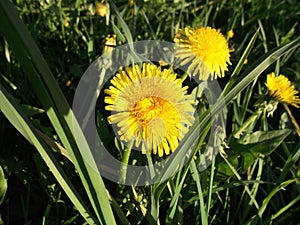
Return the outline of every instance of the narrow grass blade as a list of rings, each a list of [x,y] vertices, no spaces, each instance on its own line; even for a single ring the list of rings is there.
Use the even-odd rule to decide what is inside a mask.
[[[262,204],[258,211],[259,212],[246,223],[248,225],[253,224],[253,225],[258,223],[261,218],[262,220],[262,216],[266,209],[272,197],[277,193],[288,185],[292,183],[296,182],[296,179],[290,179],[292,180],[288,180],[282,183],[273,189],[268,196],[264,199]]]
[[[297,203],[300,201],[300,195],[298,196],[285,206],[279,210],[279,211],[272,215],[271,220],[275,220],[278,217],[284,213]]]
[[[14,101],[13,97],[5,90],[0,83],[0,100],[1,110],[7,118],[12,124],[29,142],[35,146],[59,183],[69,197],[72,202],[77,209],[89,224],[96,224],[96,221],[93,217],[87,206],[83,202],[75,187],[74,187],[61,167],[59,162],[55,158],[51,149],[40,139],[38,134],[35,132],[35,128],[32,126],[30,122],[22,112],[18,105]]]
[[[259,30],[257,30],[251,39],[246,48],[243,52],[243,53],[235,68],[233,72],[232,71],[231,79],[234,79],[240,72],[244,65],[245,60],[247,59],[251,51],[258,36],[259,32]],[[227,86],[230,86],[230,81],[229,81]],[[226,88],[225,89],[226,91]]]
[[[2,202],[3,202],[7,188],[7,179],[5,177],[3,169],[2,168],[0,164],[0,206]]]
[[[123,30],[124,34],[124,35],[126,39],[130,46],[130,43],[132,48],[132,46],[133,40],[131,32],[128,26],[121,16],[117,7],[114,2],[115,1],[110,1],[111,6],[117,18],[119,23]]]
[[[84,152],[90,152],[87,144],[83,135],[76,139],[74,138],[73,129],[80,131],[80,126],[73,127],[74,117],[69,105],[54,78],[49,68],[37,46],[24,25],[20,20],[14,7],[9,1],[4,0],[0,2],[0,18],[2,22],[1,31],[6,37],[10,46],[19,60],[24,69],[25,74],[31,83],[33,88],[44,107],[49,118],[58,135],[64,146],[69,152],[77,169],[95,212],[99,220],[107,224],[115,224],[115,222],[103,181],[98,171],[95,171],[95,165],[91,167],[83,159],[79,149],[88,149]],[[91,157],[89,154],[87,157]]]
[[[208,216],[205,204],[204,203],[204,199],[201,185],[200,180],[199,174],[194,160],[192,160],[190,166],[191,164],[190,168],[192,175],[193,178],[196,183],[197,188],[198,192],[198,196],[200,204],[201,224],[203,225],[207,225],[208,223]]]

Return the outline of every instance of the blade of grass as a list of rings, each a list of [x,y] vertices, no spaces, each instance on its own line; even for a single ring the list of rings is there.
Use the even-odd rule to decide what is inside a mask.
[[[118,202],[117,202],[109,192],[107,192],[109,197],[110,202],[111,200],[112,206],[114,209],[116,213],[120,219],[122,223],[122,224],[126,225],[130,225],[130,223],[123,212],[119,206]]]
[[[111,0],[110,2],[113,10],[122,29],[123,29],[124,35],[127,41],[128,45],[130,49],[132,63],[134,64],[135,61],[140,62],[139,58],[134,49],[133,44],[133,40],[131,32],[128,26],[121,16],[117,7],[114,2],[114,1]]]
[[[0,83],[0,100],[1,110],[7,118],[13,125],[29,142],[35,146],[48,166],[59,183],[69,197],[72,202],[77,209],[89,224],[96,224],[95,219],[92,215],[87,206],[83,202],[75,187],[74,187],[61,167],[59,162],[55,158],[52,151],[39,137],[34,128],[26,117],[22,112],[20,108],[14,101],[13,97],[5,90]]]
[[[123,30],[124,34],[125,37],[127,41],[131,48],[132,50],[133,48],[133,44],[132,46],[133,40],[132,35],[130,30],[128,26],[121,16],[117,7],[114,2],[114,1],[111,0],[110,3],[113,10],[117,18],[119,23]]]
[[[283,182],[293,166],[294,165],[296,164],[300,157],[300,149],[299,146],[295,154],[293,155],[289,154],[289,155],[286,161],[285,159],[285,164],[279,177],[277,182],[279,183]],[[284,148],[288,148],[285,142],[282,143],[282,144]]]
[[[228,190],[231,188],[235,188],[241,186],[249,185],[257,183],[264,184],[268,183],[269,184],[271,183],[269,182],[260,181],[252,180],[240,180],[242,181],[238,181],[232,182],[228,184],[223,184],[222,186],[213,188],[212,190],[212,194],[217,194],[222,191]],[[193,196],[193,197],[186,201],[186,202],[183,207],[184,210],[196,201],[198,201],[198,196]],[[209,195],[208,194],[208,191],[205,191],[204,189],[203,194],[205,196]],[[272,182],[271,184],[273,184]]]
[[[172,197],[172,199],[170,205],[170,213],[168,213],[168,219],[172,220],[175,215],[179,198],[181,190],[182,190],[186,176],[187,176],[190,166],[190,164],[192,161],[196,153],[196,150],[194,153],[194,156],[191,157],[189,161],[185,166],[181,176],[179,177],[178,178],[175,189],[174,194]],[[196,149],[200,149],[200,147],[203,143],[206,136],[209,131],[209,127],[208,129],[205,129],[201,134],[200,139],[197,145]]]
[[[297,40],[292,41],[289,43],[279,47],[277,47],[272,50],[266,54],[262,56],[256,61],[240,76],[237,79],[228,91],[228,92],[223,93],[225,103],[227,104],[240,92],[244,89],[254,80],[269,66],[274,62],[280,57],[286,54],[287,54],[297,48],[300,44],[300,38],[295,39]],[[219,112],[217,111],[221,109],[220,99],[215,105],[213,108],[212,112]]]
[[[64,148],[57,142],[52,139],[42,132],[39,130],[37,129],[35,130],[38,135],[42,138],[44,142],[48,144],[48,146],[49,146],[56,152],[58,152],[63,155],[72,162],[72,160],[69,155],[65,148]],[[25,114],[27,115],[26,112]]]
[[[238,172],[236,170],[226,158],[226,157],[221,154],[222,157],[227,164],[233,172],[235,176],[236,176],[239,181],[243,180],[242,179]],[[259,206],[256,200],[254,195],[250,192],[252,191],[250,191],[248,186],[245,186],[245,190],[249,196],[251,200],[251,203],[252,201],[257,209],[259,208]]]
[[[258,161],[258,169],[257,174],[255,179],[258,181],[260,181],[261,177],[261,175],[263,171],[264,160],[259,158]],[[246,207],[244,206],[243,212],[242,215],[242,222],[249,214],[250,209],[251,211],[251,206],[253,205],[253,201],[252,198]],[[251,191],[253,198],[255,199],[257,194],[259,190],[259,187],[260,183],[255,183],[252,188]],[[238,206],[237,209],[240,209],[242,206],[242,202],[244,201],[240,201]],[[245,190],[247,193],[246,187],[245,185]]]
[[[88,157],[92,158],[88,145],[83,135],[75,140],[73,130],[80,131],[80,127],[74,123],[74,116],[62,92],[56,82],[50,70],[37,46],[24,25],[20,20],[14,7],[10,2],[5,0],[0,2],[0,15],[2,23],[1,28],[15,54],[20,61],[24,69],[25,73],[30,81],[38,97],[46,110],[48,116],[64,146],[70,153],[76,167],[86,190],[98,219],[104,223],[115,224],[113,214],[108,199],[103,181],[98,171],[95,171],[96,165],[91,166],[84,161],[78,148],[87,150],[85,152],[89,153]]]
[[[7,179],[5,177],[4,172],[1,166],[0,164],[0,206],[3,201],[5,196],[5,194],[7,190]]]
[[[280,184],[273,189],[268,196],[264,199],[262,204],[258,211],[258,213],[254,216],[246,223],[247,225],[250,224],[252,225],[257,224],[260,219],[262,219],[262,216],[266,209],[268,205],[268,204],[273,196],[278,192],[284,188],[288,185],[292,183],[296,182],[296,179],[290,179],[292,180],[288,180]]]
[[[247,59],[251,51],[258,36],[259,32],[259,30],[257,30],[251,39],[247,46],[242,55],[233,72],[232,71],[231,79],[235,78],[240,72],[244,65],[245,60]],[[229,81],[225,88],[225,91],[227,86],[230,86],[230,82]]]
[[[199,174],[194,160],[192,160],[190,166],[191,173],[193,178],[196,183],[197,188],[198,192],[198,196],[200,204],[200,208],[201,220],[201,224],[203,225],[207,225],[208,223],[208,213],[207,215],[208,210],[206,210],[206,207],[204,203],[204,199],[201,185],[200,180]]]
[[[208,188],[208,192],[207,207],[207,216],[209,216],[209,213],[211,205],[211,200],[213,188],[214,177],[215,165],[215,158],[213,158],[211,166],[210,179],[209,187]]]
[[[298,202],[300,201],[300,195],[298,196],[285,206],[279,210],[274,214],[271,217],[271,221],[275,220],[278,217],[284,213],[288,210],[294,205]]]

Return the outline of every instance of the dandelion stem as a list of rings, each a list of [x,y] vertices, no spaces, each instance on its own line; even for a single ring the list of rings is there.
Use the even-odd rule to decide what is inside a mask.
[[[292,113],[287,104],[283,104],[283,105],[289,116],[292,122],[299,137],[300,137],[300,128],[295,118]]]
[[[188,77],[188,73],[184,73],[180,79],[182,80],[182,82]]]
[[[120,178],[119,180],[121,185],[119,185],[119,193],[122,193],[124,187],[123,183],[124,185],[126,181],[127,169],[128,164],[131,152],[132,147],[133,145],[133,141],[130,141],[126,147],[124,148],[124,152],[122,156],[122,164]]]

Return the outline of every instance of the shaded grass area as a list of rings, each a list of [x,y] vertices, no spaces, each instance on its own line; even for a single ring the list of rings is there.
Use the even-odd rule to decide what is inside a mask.
[[[289,128],[293,130],[275,151],[267,155],[259,155],[252,165],[244,172],[239,166],[236,169],[240,177],[231,174],[216,180],[210,185],[211,167],[199,174],[198,180],[192,176],[195,172],[192,167],[187,168],[187,176],[181,170],[164,188],[159,199],[159,218],[161,224],[202,224],[202,215],[206,213],[211,224],[296,224],[300,222],[299,213],[300,209],[299,198],[299,162],[300,146],[299,139],[283,107],[279,106],[272,117],[262,116],[248,133]],[[299,12],[300,4],[296,1],[220,1],[137,1],[132,5],[127,1],[115,1],[116,5],[122,17],[128,26],[134,41],[156,39],[172,42],[175,33],[184,26],[210,26],[218,28],[225,34],[232,29],[236,35],[228,41],[232,51],[230,73],[238,62],[255,31],[260,28],[259,35],[249,56],[240,74],[246,70],[257,58],[275,47],[293,40],[299,36]],[[103,18],[97,14],[94,1],[20,1],[13,1],[21,18],[39,47],[67,100],[71,104],[78,83],[83,73],[91,63],[102,54],[104,38],[109,34],[117,33],[117,45],[125,44],[124,27],[121,26],[111,8],[110,14]],[[84,220],[63,191],[34,147],[29,144],[13,127],[4,116],[0,113],[0,163],[8,182],[8,188],[4,199],[0,206],[0,214],[4,224],[83,224]],[[0,51],[0,82],[17,100],[23,107],[34,126],[55,140],[60,141],[35,94],[20,64],[12,52],[5,37],[1,36]],[[228,106],[229,114],[227,125],[228,143],[230,136],[256,111],[257,96],[266,93],[264,85],[266,74],[273,71],[284,74],[292,80],[299,91],[300,84],[300,51],[296,49],[293,54],[283,57],[267,69],[256,83],[246,89]],[[144,208],[150,208],[149,187],[125,187],[122,193],[118,192],[117,185],[104,179],[106,188],[132,224],[155,224],[150,215],[143,213]],[[88,204],[88,198],[72,163],[59,153],[54,153],[57,159],[83,199]],[[114,214],[118,224],[125,223],[116,209]],[[229,75],[218,82],[224,88],[229,79]],[[299,109],[290,107],[299,123]],[[177,204],[173,203],[174,193],[179,190]],[[201,197],[198,193],[202,193],[206,209],[201,208]],[[143,161],[142,156],[134,155],[137,160]],[[118,156],[118,149],[114,146],[114,153]],[[184,182],[182,188],[178,188],[180,181]],[[249,96],[249,101],[245,102],[245,96]],[[237,162],[241,163],[243,159],[239,158]],[[199,191],[199,184],[203,192]]]

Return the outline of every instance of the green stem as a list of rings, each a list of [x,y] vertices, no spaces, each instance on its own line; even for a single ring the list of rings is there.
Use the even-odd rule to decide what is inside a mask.
[[[188,77],[188,73],[184,73],[181,77],[180,80],[181,78],[182,82]]]
[[[151,203],[150,208],[151,206],[150,211],[150,213],[153,219],[153,223],[155,220],[155,224],[159,224],[160,223],[159,220],[159,198],[156,198],[154,191],[154,190],[153,186],[150,186],[150,199]]]
[[[287,104],[283,104],[283,105],[289,116],[292,122],[299,137],[300,137],[300,128],[297,122],[297,121],[293,115]]]
[[[125,146],[124,151],[122,157],[122,164],[120,177],[119,182],[120,180],[120,185],[118,187],[118,193],[122,194],[124,187],[125,181],[126,183],[127,168],[131,152],[132,147],[133,145],[133,141],[130,141],[126,147]]]
[[[208,192],[207,208],[207,216],[209,216],[209,213],[211,205],[212,194],[213,188],[214,175],[215,167],[215,158],[213,158],[212,161],[211,169],[210,180]]]

